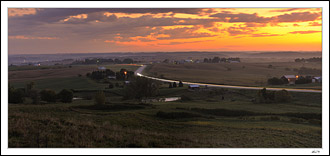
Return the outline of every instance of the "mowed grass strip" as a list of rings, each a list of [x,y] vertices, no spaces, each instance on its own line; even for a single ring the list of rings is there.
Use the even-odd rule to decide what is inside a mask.
[[[87,90],[91,89],[94,90],[103,89],[108,86],[105,84],[98,83],[86,77],[80,77],[76,76],[76,77],[55,78],[51,78],[34,80],[36,89],[51,89],[57,91],[59,91],[63,89],[83,89]],[[27,83],[32,81],[27,81],[23,82],[11,82],[10,85],[11,85],[15,88],[24,88]]]

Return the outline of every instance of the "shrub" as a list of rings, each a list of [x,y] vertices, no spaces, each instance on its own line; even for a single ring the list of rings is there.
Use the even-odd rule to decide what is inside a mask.
[[[109,89],[115,88],[114,87],[114,86],[112,82],[109,82],[109,87],[108,85]]]
[[[58,94],[58,98],[59,98],[61,102],[66,103],[71,103],[73,98],[73,92],[69,91],[71,90],[64,89]]]
[[[291,96],[288,91],[284,90],[280,90],[282,91],[276,91],[274,95],[275,101],[278,102],[290,102],[292,98],[291,97]]]
[[[33,82],[29,82],[31,83],[27,83],[25,89],[26,95],[29,96],[30,96],[30,93],[31,91],[34,87],[35,83]]]
[[[188,118],[199,117],[202,115],[196,114],[185,112],[169,112],[169,113],[161,111],[158,111],[156,115],[158,117],[168,119],[173,119]]]
[[[322,125],[322,121],[320,120],[315,119],[311,119],[307,121],[309,122],[308,123],[312,124],[321,125]]]
[[[256,102],[261,103],[269,103],[274,102],[274,92],[272,91],[267,91],[266,88],[262,88],[264,89],[258,91],[256,99]]]
[[[183,85],[182,81],[179,81],[179,85],[177,86],[182,87],[183,87]]]
[[[181,101],[184,101],[182,102],[187,101],[191,101],[192,100],[189,96],[185,95],[181,95]]]
[[[40,96],[37,90],[31,90],[30,92],[30,96],[32,100],[32,103],[35,104],[39,104],[40,102]]]
[[[195,111],[200,113],[211,114],[209,115],[224,116],[232,117],[241,116],[253,116],[264,115],[266,114],[253,112],[241,110],[236,110],[220,109],[211,109],[195,108],[191,108],[192,111]]]
[[[115,84],[115,87],[119,88],[117,87],[119,87],[119,83],[117,81]]]
[[[268,84],[273,85],[281,85],[286,83],[281,79],[274,77],[269,79],[268,80]]]
[[[96,93],[95,98],[95,104],[98,105],[104,105],[105,103],[105,95],[103,91],[98,91],[100,92]]]
[[[177,86],[176,82],[173,82],[173,88],[176,88]]]
[[[55,91],[47,89],[46,89],[44,90],[43,90],[40,92],[41,100],[48,102],[56,102],[56,95]]]
[[[9,103],[23,103],[25,99],[25,93],[23,89],[14,89],[13,87],[9,87]]]

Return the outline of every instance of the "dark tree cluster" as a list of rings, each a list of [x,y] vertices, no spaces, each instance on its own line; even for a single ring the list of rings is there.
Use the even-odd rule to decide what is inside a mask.
[[[183,85],[182,81],[179,81],[178,86],[176,82],[170,83],[169,81],[169,88],[183,87]]]
[[[129,84],[125,86],[125,92],[124,99],[139,99],[151,97],[155,96],[158,94],[158,90],[160,83],[154,80],[142,77],[135,77],[135,78],[131,80]]]
[[[322,62],[322,57],[315,57],[306,59],[302,58],[299,58],[295,59],[295,62]]]
[[[90,77],[90,78],[98,80],[107,78],[109,76],[115,76],[116,74],[115,72],[109,69],[104,70],[94,71],[91,73],[87,73],[86,76]]]
[[[213,59],[211,58],[204,58],[204,63],[218,63],[225,62],[236,61],[240,62],[240,58],[236,57],[237,58],[226,58],[214,57]]]
[[[290,102],[292,98],[288,91],[284,90],[276,91],[267,91],[266,88],[261,89],[263,90],[258,91],[256,99],[257,104],[258,103],[266,103],[283,102]]]
[[[116,79],[119,80],[129,80],[133,78],[134,76],[134,72],[133,71],[129,71],[125,69],[122,69],[118,72],[116,72]]]
[[[306,77],[302,76],[299,76],[297,80],[294,82],[297,84],[303,84],[312,83],[312,77],[310,76],[304,76]]]
[[[287,79],[284,77],[278,78],[275,77],[268,79],[268,84],[271,85],[279,85],[288,84],[289,83]]]
[[[26,84],[26,87],[24,88],[15,88],[11,86],[9,86],[9,103],[24,103],[26,97],[27,98],[31,98],[33,104],[38,104],[41,102],[39,101],[51,102],[55,102],[59,101],[65,103],[71,103],[73,98],[73,92],[70,90],[65,89],[61,90],[57,95],[54,90],[46,89],[45,89],[39,92],[39,91],[33,88],[34,84],[33,82]]]
[[[102,58],[87,58],[87,59],[80,61],[82,60],[77,60],[72,63],[73,64],[88,64],[86,65],[95,64],[131,64],[137,62],[133,60],[134,59],[128,58],[123,59],[125,60],[114,59],[108,58],[110,59]]]

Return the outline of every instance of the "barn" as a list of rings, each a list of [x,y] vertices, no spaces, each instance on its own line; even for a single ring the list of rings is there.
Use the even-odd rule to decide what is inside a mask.
[[[285,75],[281,77],[283,78],[281,79],[287,79],[290,85],[291,84],[295,84],[295,82],[298,78],[300,76],[296,75]]]

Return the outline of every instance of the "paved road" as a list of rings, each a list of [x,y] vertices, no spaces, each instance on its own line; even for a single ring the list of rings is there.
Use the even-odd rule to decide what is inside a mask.
[[[241,86],[225,85],[221,85],[211,84],[203,83],[185,82],[181,82],[184,84],[189,84],[187,85],[193,84],[203,86],[207,85],[209,87],[229,88],[238,89],[243,89],[258,90],[262,89],[265,87],[253,87]],[[318,93],[322,93],[322,90],[306,89],[301,89],[283,88],[266,88],[268,90],[276,91],[285,89],[285,90],[293,92],[303,92]],[[151,79],[158,80],[164,82],[178,82],[178,81],[166,79],[157,78],[143,75],[142,72],[146,67],[146,65],[143,65],[135,71],[135,75],[145,77]]]

